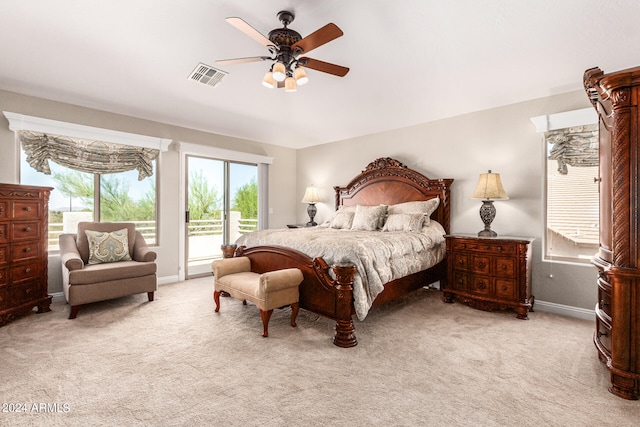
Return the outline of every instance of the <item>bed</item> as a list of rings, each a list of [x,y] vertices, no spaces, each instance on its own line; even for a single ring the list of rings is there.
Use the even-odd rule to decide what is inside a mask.
[[[330,222],[315,227],[295,229],[267,230],[250,233],[238,239],[234,256],[248,256],[251,260],[252,270],[257,273],[292,267],[299,268],[305,276],[300,288],[300,307],[336,321],[333,343],[342,348],[357,346],[353,316],[363,321],[369,309],[404,295],[429,284],[446,278],[445,251],[443,235],[449,233],[450,193],[451,179],[430,179],[392,158],[381,158],[372,162],[345,187],[335,187],[336,212]],[[340,227],[352,211],[351,220],[362,227],[362,213],[377,210],[382,204],[385,214],[375,231],[370,231],[366,224],[357,231],[347,231],[353,223]],[[395,229],[392,222],[416,217],[415,213],[402,211],[417,206],[430,206],[435,209],[425,221],[411,226],[408,233],[406,224]],[[376,252],[386,256],[393,252],[397,261],[375,259],[365,250],[372,247],[379,248]],[[346,249],[348,243],[347,235],[352,236],[353,244],[363,252],[351,256]],[[389,242],[393,239],[402,239],[404,247],[400,250]],[[424,257],[416,255],[424,250]],[[386,232],[380,231],[384,224]]]

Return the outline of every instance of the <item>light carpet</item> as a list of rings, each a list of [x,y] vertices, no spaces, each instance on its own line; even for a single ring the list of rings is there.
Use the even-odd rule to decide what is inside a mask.
[[[423,290],[373,310],[363,322],[355,321],[358,346],[346,350],[331,344],[334,323],[301,309],[296,329],[289,325],[290,308],[275,311],[270,321],[270,338],[263,338],[259,309],[225,297],[219,314],[214,312],[211,277],[160,286],[154,302],[146,302],[146,294],[93,304],[81,310],[76,320],[67,320],[69,306],[54,302],[52,313],[28,315],[0,328],[0,367],[2,407],[0,425],[166,426],[195,425],[228,426],[579,426],[640,426],[640,402],[621,399],[608,392],[608,370],[598,359],[592,340],[594,323],[541,312],[531,313],[528,321],[517,320],[512,312],[483,312],[458,303],[445,305],[438,290]]]

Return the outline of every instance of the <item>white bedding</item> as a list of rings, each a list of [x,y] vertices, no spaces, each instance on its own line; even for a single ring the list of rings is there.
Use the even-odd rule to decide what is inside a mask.
[[[438,223],[432,220],[418,232],[359,231],[321,227],[290,229],[273,229],[254,232],[244,235],[236,241],[238,246],[283,246],[295,249],[312,258],[322,257],[329,266],[346,261],[353,263],[358,268],[354,281],[354,305],[358,319],[363,321],[377,295],[383,290],[383,285],[388,282],[434,266],[445,258],[444,228]]]

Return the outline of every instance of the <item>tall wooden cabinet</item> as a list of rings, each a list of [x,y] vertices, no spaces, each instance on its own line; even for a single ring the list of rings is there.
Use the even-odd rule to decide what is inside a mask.
[[[51,296],[48,295],[48,202],[51,188],[8,184],[0,184],[0,326],[29,311],[38,306],[38,313],[50,311]]]
[[[596,328],[593,338],[601,360],[605,362],[610,372],[611,379],[610,392],[627,399],[638,399],[640,392],[640,245],[640,156],[639,131],[640,113],[638,108],[640,95],[640,67],[608,74],[604,74],[599,68],[588,69],[583,76],[585,89],[599,116],[599,176],[595,179],[599,182],[600,204],[600,249],[591,262],[598,270],[598,302],[596,306]]]

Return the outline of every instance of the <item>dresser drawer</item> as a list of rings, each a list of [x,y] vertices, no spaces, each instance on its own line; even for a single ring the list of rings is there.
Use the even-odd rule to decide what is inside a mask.
[[[494,274],[499,277],[515,278],[517,274],[517,260],[512,257],[496,257],[495,262],[496,262]]]
[[[512,244],[507,243],[503,244],[496,242],[490,242],[462,241],[454,242],[453,245],[454,249],[459,250],[464,249],[464,250],[484,252],[499,253],[516,254],[516,247]]]
[[[491,259],[489,256],[472,254],[470,257],[471,260],[470,271],[474,273],[479,274],[490,275],[490,263]]]
[[[456,271],[455,273],[454,271],[454,276],[452,281],[449,286],[453,289],[457,290],[466,291],[468,290],[468,275],[462,272],[458,271]]]
[[[9,304],[14,305],[18,305],[27,302],[31,301],[39,296],[39,285],[37,281],[31,281],[23,283],[14,285],[8,287],[9,300]]]
[[[29,263],[25,263],[19,266],[11,268],[11,281],[14,283],[37,278],[40,274],[40,262],[31,262]]]
[[[502,299],[512,300],[516,300],[517,296],[517,284],[516,280],[512,279],[503,279],[499,278],[495,280],[495,290],[496,296]]]
[[[0,243],[5,243],[9,241],[9,224],[7,223],[0,223]]]
[[[611,313],[611,288],[607,281],[605,277],[599,276],[598,281],[598,309],[600,310],[607,316],[609,320],[612,318]]]
[[[453,255],[453,265],[454,269],[467,271],[468,267],[468,260],[466,254],[462,253],[457,253]]]
[[[10,259],[10,251],[9,246],[5,245],[1,245],[0,248],[0,265],[7,263]]]
[[[611,329],[607,323],[601,318],[597,315],[596,318],[596,338],[601,345],[610,353],[612,348],[611,343],[612,342],[611,337]]]
[[[31,240],[37,240],[41,238],[41,227],[39,222],[34,221],[32,222],[26,222],[12,223],[12,241]]]
[[[0,268],[0,286],[2,286],[8,283],[8,268],[4,267],[5,268]]]
[[[38,259],[41,255],[41,244],[37,241],[31,241],[33,242],[19,243],[12,245],[12,261],[22,261],[32,259]]]
[[[9,307],[8,289],[5,285],[4,287],[0,287],[0,311],[8,307]]]
[[[41,204],[36,201],[12,201],[12,207],[11,216],[13,220],[24,220],[39,219],[41,210]]]
[[[0,200],[0,221],[9,219],[9,204],[8,200]]]
[[[491,279],[489,277],[475,276],[470,280],[470,291],[475,294],[482,295],[492,295],[491,283]]]

